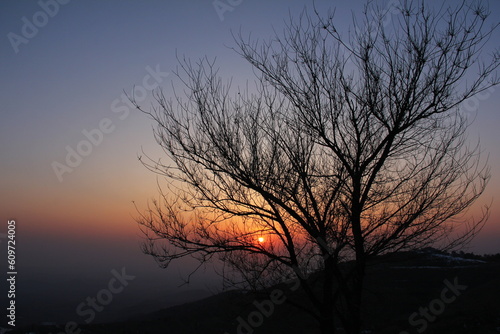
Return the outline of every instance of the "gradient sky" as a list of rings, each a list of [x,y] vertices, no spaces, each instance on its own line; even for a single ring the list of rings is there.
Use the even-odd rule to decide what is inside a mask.
[[[152,156],[162,156],[152,137],[151,120],[121,102],[123,90],[130,92],[134,85],[141,86],[149,68],[168,73],[177,67],[176,53],[195,59],[205,56],[216,57],[221,74],[237,83],[253,80],[251,67],[229,47],[234,46],[231,31],[251,32],[252,36],[266,39],[272,36],[274,28],[279,31],[289,12],[296,13],[311,2],[303,0],[245,1],[224,13],[222,21],[210,0],[175,1],[88,1],[74,0],[59,6],[58,11],[38,28],[16,51],[8,38],[10,32],[21,36],[25,18],[32,23],[34,17],[44,20],[38,13],[42,10],[38,1],[0,1],[0,111],[0,233],[5,233],[7,219],[16,219],[17,229],[19,271],[26,278],[25,294],[44,288],[40,282],[47,279],[62,284],[53,291],[61,291],[61,286],[75,290],[72,279],[94,280],[105,283],[112,269],[126,267],[143,282],[158,278],[167,287],[177,287],[181,273],[186,271],[183,264],[166,271],[158,270],[154,261],[141,253],[138,246],[141,239],[133,216],[137,216],[132,200],[143,209],[149,199],[157,196],[156,177],[142,166],[137,157],[143,150]],[[483,204],[491,203],[491,216],[486,226],[469,249],[479,253],[500,253],[500,112],[500,86],[469,104],[465,112],[478,110],[470,130],[470,139],[480,138],[485,156],[489,154],[492,177],[487,190],[473,211]],[[111,129],[71,173],[64,173],[60,182],[53,169],[53,161],[64,163],[68,146],[74,150],[85,137],[82,131],[96,129],[104,119],[108,119]],[[316,0],[320,12],[331,6],[337,6],[337,21],[339,26],[349,27],[352,10],[359,11],[362,2]],[[500,1],[491,1],[492,18],[500,18]],[[159,84],[168,91],[172,77],[169,73]],[[490,41],[490,48],[497,47],[500,35],[498,30]],[[96,291],[80,285],[84,297]],[[206,285],[206,276],[197,275],[199,286]]]

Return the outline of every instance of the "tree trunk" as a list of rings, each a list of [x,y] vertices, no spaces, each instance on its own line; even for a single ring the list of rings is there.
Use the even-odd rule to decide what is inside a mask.
[[[325,258],[324,263],[325,266],[324,271],[323,294],[323,305],[320,316],[321,316],[320,326],[322,334],[331,334],[336,332],[334,317],[334,313],[335,305],[333,286],[334,280],[334,265],[335,267],[334,259],[327,253],[324,254]]]
[[[362,325],[361,315],[362,303],[363,288],[364,276],[364,263],[363,267],[356,265],[357,269],[353,283],[352,295],[349,301],[350,308],[349,313],[349,322],[345,329],[348,334],[357,334],[361,333]]]
[[[363,233],[362,234],[361,219],[362,205],[360,204],[361,192],[361,186],[360,177],[354,183],[353,201],[351,210],[352,224],[352,230],[354,239],[356,260],[355,262],[354,275],[352,282],[352,296],[347,301],[349,306],[348,314],[349,312],[348,325],[345,329],[350,334],[359,334],[361,331],[361,311],[362,303],[363,285],[365,272],[366,262]]]

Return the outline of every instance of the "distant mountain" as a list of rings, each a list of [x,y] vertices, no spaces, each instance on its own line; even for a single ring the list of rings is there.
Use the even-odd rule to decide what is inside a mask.
[[[365,334],[424,333],[448,334],[500,333],[500,263],[451,255],[431,248],[413,252],[405,252],[381,256],[371,260],[367,269],[363,315]],[[313,319],[287,303],[270,303],[271,297],[283,293],[279,302],[284,299],[308,307],[307,299],[297,292],[293,292],[288,284],[282,284],[258,293],[247,293],[240,291],[229,291],[197,301],[134,317],[126,322],[81,326],[82,333],[118,333],[233,334],[285,333],[289,334],[318,333]],[[53,325],[28,329],[35,333],[59,333]],[[11,334],[24,333],[23,331],[13,331]]]

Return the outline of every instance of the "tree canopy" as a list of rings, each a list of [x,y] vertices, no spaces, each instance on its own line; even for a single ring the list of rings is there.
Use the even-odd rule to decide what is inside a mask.
[[[143,250],[152,255],[165,267],[173,260],[186,256],[195,256],[203,263],[215,257],[225,263],[239,282],[258,288],[296,277],[314,307],[313,313],[324,333],[334,333],[338,321],[350,333],[359,333],[363,280],[367,260],[374,255],[427,246],[454,247],[468,241],[481,227],[487,214],[475,220],[464,220],[462,215],[483,192],[489,177],[489,170],[480,155],[480,147],[467,141],[466,132],[469,122],[458,106],[467,99],[498,83],[495,72],[499,64],[498,51],[485,60],[482,51],[497,24],[489,27],[487,7],[465,1],[450,7],[433,7],[421,1],[403,1],[396,7],[398,14],[387,20],[388,11],[368,3],[361,22],[353,21],[354,29],[347,33],[335,24],[334,15],[303,12],[299,17],[290,19],[284,32],[270,41],[256,42],[240,33],[235,35],[236,51],[253,66],[257,77],[255,89],[235,89],[220,77],[214,62],[206,57],[197,62],[182,58],[177,76],[182,80],[185,94],[167,98],[161,90],[155,93],[157,104],[150,111],[135,105],[155,121],[155,138],[169,158],[169,164],[155,159],[144,161],[147,167],[172,181],[170,188],[137,219],[147,237]],[[320,292],[306,279],[311,272],[321,276]],[[452,233],[456,227],[462,227],[460,235]],[[346,269],[346,260],[353,264]]]

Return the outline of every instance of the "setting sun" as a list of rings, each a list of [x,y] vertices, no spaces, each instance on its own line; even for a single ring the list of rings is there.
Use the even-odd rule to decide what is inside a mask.
[[[260,243],[264,242],[265,239],[263,237],[259,237],[258,240]]]

